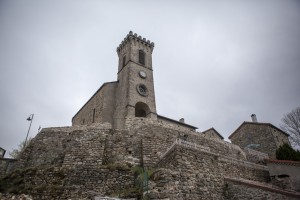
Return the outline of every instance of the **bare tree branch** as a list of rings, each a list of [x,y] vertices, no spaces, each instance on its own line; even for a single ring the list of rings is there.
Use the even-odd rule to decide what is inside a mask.
[[[285,115],[284,116],[281,121],[282,121],[282,125],[281,123],[280,128],[286,132],[290,135],[290,139],[292,146],[296,149],[300,150],[300,107],[297,107],[290,112]]]

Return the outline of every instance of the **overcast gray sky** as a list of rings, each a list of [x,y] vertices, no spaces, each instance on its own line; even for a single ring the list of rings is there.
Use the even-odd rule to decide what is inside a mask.
[[[32,1],[0,0],[0,92],[1,96],[0,135],[0,146],[9,151],[25,139],[29,124],[26,119],[31,113],[35,114],[30,133],[31,138],[36,135],[39,125],[45,127],[70,126],[72,117],[104,82],[115,81],[117,77],[117,57],[116,48],[130,30],[154,42],[153,63],[157,110],[159,114],[175,119],[185,118],[186,123],[199,127],[199,132],[214,127],[226,138],[244,121],[250,121],[250,114],[255,113],[260,122],[269,122],[278,127],[283,115],[300,105],[300,1],[295,0],[201,1],[160,1],[122,0],[118,1],[82,0],[51,0],[46,1],[40,0]]]

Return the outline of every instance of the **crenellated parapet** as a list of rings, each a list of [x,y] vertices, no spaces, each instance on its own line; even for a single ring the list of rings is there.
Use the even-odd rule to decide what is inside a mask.
[[[142,38],[142,36],[138,35],[136,34],[138,33],[132,33],[134,32],[130,31],[121,43],[117,48],[117,53],[119,54],[124,47],[126,46],[127,42],[128,42],[132,40],[133,40],[147,46],[148,47],[152,50],[153,50],[154,44],[154,42],[150,42],[150,40],[146,40],[146,38]]]

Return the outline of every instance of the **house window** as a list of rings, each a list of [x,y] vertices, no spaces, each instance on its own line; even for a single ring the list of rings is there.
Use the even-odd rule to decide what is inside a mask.
[[[93,116],[92,121],[94,124],[95,120],[95,109],[93,109]]]
[[[144,65],[145,63],[145,54],[143,50],[139,50],[139,63]]]
[[[126,67],[125,66],[126,62],[125,64],[126,60],[126,56],[123,57],[122,67]]]

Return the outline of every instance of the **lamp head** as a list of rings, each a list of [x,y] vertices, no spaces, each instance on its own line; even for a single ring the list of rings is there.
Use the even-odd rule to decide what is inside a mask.
[[[29,121],[31,121],[33,118],[33,114],[32,114],[26,119]]]

